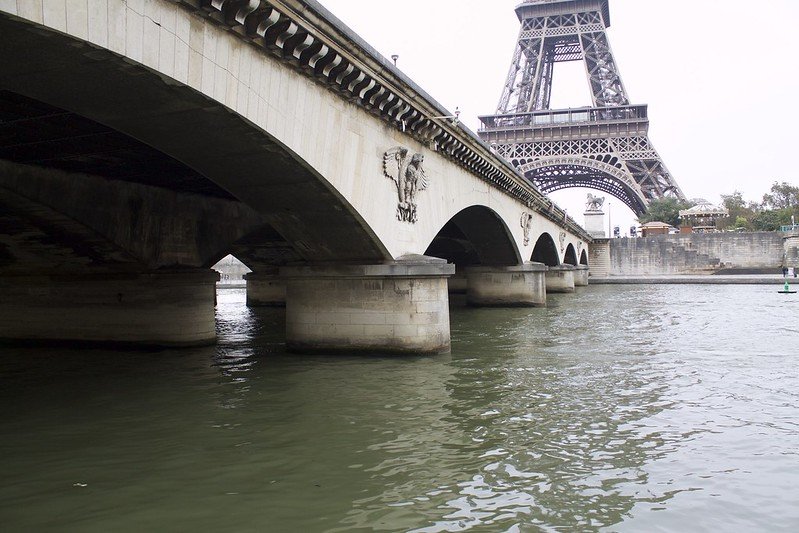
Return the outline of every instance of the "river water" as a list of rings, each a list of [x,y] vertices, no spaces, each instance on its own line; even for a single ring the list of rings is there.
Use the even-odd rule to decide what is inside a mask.
[[[247,310],[243,290],[220,290],[218,307],[219,345],[203,349],[145,352],[2,347],[0,362],[2,437],[0,444],[0,521],[3,531],[305,531],[799,531],[799,299],[770,286],[659,286],[592,286],[572,295],[552,295],[547,309],[452,309],[453,354],[431,358],[311,357],[284,354],[282,344],[283,310]]]

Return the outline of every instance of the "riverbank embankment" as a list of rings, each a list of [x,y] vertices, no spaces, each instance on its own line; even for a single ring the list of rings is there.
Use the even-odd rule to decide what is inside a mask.
[[[611,285],[658,284],[693,284],[716,285],[767,285],[782,286],[787,279],[792,287],[799,286],[799,279],[791,277],[785,278],[781,275],[672,275],[670,276],[624,276],[602,277],[591,277],[589,281],[590,285]]]

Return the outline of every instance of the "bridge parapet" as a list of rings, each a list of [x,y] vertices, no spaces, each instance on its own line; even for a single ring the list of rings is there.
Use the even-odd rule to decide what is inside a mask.
[[[475,134],[459,124],[437,118],[450,115],[448,111],[315,0],[171,0],[222,26],[267,53],[275,55],[298,71],[331,88],[353,104],[357,105],[508,194],[524,203],[531,209],[585,240],[590,241],[591,237],[584,229],[559,208]]]

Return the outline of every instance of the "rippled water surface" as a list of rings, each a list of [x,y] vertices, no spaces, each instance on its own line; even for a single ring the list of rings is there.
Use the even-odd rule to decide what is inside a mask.
[[[799,531],[799,298],[777,294],[777,286],[630,286],[586,288],[575,295],[551,296],[549,309],[452,309],[453,355],[429,358],[310,357],[284,354],[282,345],[283,311],[246,309],[243,290],[220,291],[218,311],[220,343],[212,348],[158,352],[1,348],[0,522],[4,531],[592,531]]]

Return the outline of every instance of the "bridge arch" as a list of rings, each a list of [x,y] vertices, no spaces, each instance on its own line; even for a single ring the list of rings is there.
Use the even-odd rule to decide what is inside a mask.
[[[565,264],[576,266],[578,263],[576,251],[573,245],[571,243],[567,245],[563,261],[564,265]]]
[[[624,167],[624,163],[614,156],[609,154],[593,158],[574,156],[561,156],[543,157],[532,161],[521,159],[513,162],[542,192],[547,193],[563,189],[581,187],[594,189],[608,193],[625,203],[633,212],[639,215],[644,213],[648,205],[647,199],[629,171]]]
[[[556,243],[550,234],[545,232],[539,236],[534,247],[531,258],[532,261],[542,263],[551,267],[558,266],[561,264]]]
[[[580,257],[580,265],[587,266],[589,265],[588,258],[588,256],[586,250],[582,250]]]
[[[420,256],[445,226],[461,239],[460,261],[484,263],[485,285],[516,285],[502,302],[533,304],[531,279],[541,283],[546,268],[519,260],[530,252],[529,239],[545,231],[574,243],[591,237],[466,130],[435,118],[449,113],[314,2],[291,0],[276,3],[151,0],[145,13],[122,0],[95,5],[89,17],[80,2],[68,2],[56,17],[11,1],[0,4],[1,65],[0,90],[58,109],[51,117],[91,121],[78,131],[127,136],[133,154],[149,153],[172,169],[150,183],[141,175],[106,175],[82,136],[67,132],[66,140],[78,148],[75,160],[88,156],[94,162],[82,169],[39,166],[40,175],[26,183],[21,173],[53,159],[50,145],[41,158],[5,157],[18,172],[14,177],[0,171],[0,200],[22,210],[24,202],[2,198],[42,192],[31,200],[54,209],[49,216],[93,246],[96,232],[132,255],[133,267],[101,264],[112,277],[130,270],[130,281],[115,298],[120,314],[111,316],[105,304],[106,279],[93,275],[92,250],[81,250],[73,272],[58,271],[62,247],[53,251],[41,275],[28,282],[15,271],[0,269],[16,277],[19,302],[35,293],[43,298],[24,307],[32,328],[24,332],[5,329],[16,337],[86,340],[83,323],[95,324],[89,340],[124,340],[186,344],[212,341],[215,334],[213,306],[214,275],[206,269],[223,253],[231,253],[252,267],[265,287],[276,275],[285,286],[287,347],[302,351],[351,349],[438,353],[450,349],[446,286],[455,269],[444,260]],[[44,117],[23,111],[14,129],[34,124],[28,144],[43,146],[60,137],[43,138],[36,124],[56,127]],[[55,270],[74,292],[53,291]],[[163,320],[172,307],[185,312],[180,322]],[[120,167],[140,159],[129,154],[116,160]],[[70,324],[55,324],[60,314],[75,316]],[[56,319],[43,319],[36,313],[46,306]],[[385,317],[384,325],[373,324],[375,314]],[[138,254],[140,245],[151,247],[147,254]]]
[[[184,180],[176,179],[166,187],[178,192],[219,197],[246,205],[265,219],[265,226],[244,236],[252,254],[240,249],[227,250],[253,266],[258,262],[274,264],[300,260],[317,262],[342,261],[373,263],[392,259],[391,254],[358,212],[325,177],[323,172],[290,148],[275,132],[255,126],[244,116],[192,86],[174,83],[163,74],[69,35],[35,27],[6,17],[0,17],[0,30],[7,45],[0,50],[0,61],[4,66],[3,99],[20,98],[56,109],[84,123],[100,126],[111,135],[130,139],[138,146],[146,146],[163,161],[170,160],[189,177]],[[146,183],[141,176],[104,176],[99,172],[100,177],[163,187],[163,183]],[[215,250],[198,266],[207,266],[217,258],[222,250]],[[31,64],[37,65],[41,74],[30,74]],[[92,167],[79,169],[92,175]],[[42,117],[24,117],[46,122]],[[30,138],[32,145],[42,139]],[[28,160],[15,161],[36,164]],[[90,149],[83,145],[79,151]]]
[[[509,229],[498,213],[486,206],[475,205],[464,209],[453,216],[441,229],[425,251],[425,255],[446,259],[459,268],[478,265],[490,265],[503,266],[520,264],[521,260]]]

